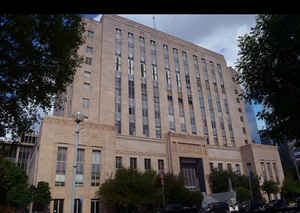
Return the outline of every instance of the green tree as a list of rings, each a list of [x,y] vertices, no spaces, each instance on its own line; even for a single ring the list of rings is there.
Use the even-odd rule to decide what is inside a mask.
[[[101,200],[108,208],[111,207],[114,211],[121,212],[151,212],[157,209],[163,205],[163,194],[167,204],[174,203],[180,203],[184,205],[201,205],[202,196],[200,192],[194,192],[190,191],[184,187],[184,180],[181,175],[165,174],[164,179],[164,195],[160,177],[154,171],[140,172],[136,170],[123,168],[118,170],[117,171],[115,177],[107,180],[99,187],[98,195]]]
[[[164,182],[165,182],[164,186],[166,202],[167,204],[174,203],[180,203],[184,205],[189,206],[195,205],[200,206],[203,198],[201,193],[196,191],[191,191],[185,188],[184,185],[184,178],[181,174],[177,175],[175,175],[171,173],[168,173],[164,175]]]
[[[66,90],[66,86],[72,82],[76,70],[82,62],[82,58],[78,54],[78,50],[84,41],[83,37],[84,25],[81,19],[78,15],[59,14],[53,15],[11,15],[5,14],[0,16],[0,121],[0,136],[4,136],[10,130],[15,139],[23,133],[31,130],[33,124],[38,118],[38,109],[45,110],[50,109],[52,105],[51,101],[53,96],[62,93]]]
[[[229,183],[228,179],[230,178],[232,183],[233,190],[238,191],[236,190],[240,190],[241,186],[244,189],[248,189],[250,193],[249,178],[248,176],[244,175],[240,175],[233,172],[221,170],[214,170],[210,173],[209,178],[209,184],[212,191],[214,193],[226,192],[229,191]],[[250,177],[251,181],[251,185],[253,196],[257,199],[262,199],[262,196],[260,190],[259,178],[258,176],[251,173]],[[246,191],[242,191],[243,194]]]
[[[30,187],[27,183],[27,177],[23,169],[18,168],[15,164],[5,159],[0,155],[0,205],[6,206],[8,207],[12,207],[16,209],[20,209],[24,208],[31,202],[32,198]]]
[[[285,178],[281,189],[282,194],[284,198],[289,200],[293,200],[297,197],[300,196],[300,186],[295,169],[295,165],[284,169],[284,174]]]
[[[210,174],[209,177],[209,184],[211,189],[213,193],[227,192],[229,189],[229,185],[228,180],[229,178],[233,179],[234,175],[235,174],[228,171],[222,170],[218,170],[214,169]],[[233,185],[235,181],[232,181]]]
[[[278,183],[275,182],[271,180],[268,180],[264,181],[264,182],[261,187],[262,190],[267,193],[269,201],[271,201],[271,199],[270,195],[273,194],[277,193],[279,192],[279,188]]]
[[[136,212],[147,207],[151,209],[158,205],[161,199],[161,195],[158,189],[157,184],[157,175],[153,172],[148,172],[142,173],[136,170],[132,169],[127,169],[124,168],[117,170],[115,177],[107,180],[106,182],[101,185],[98,194],[103,203],[111,207],[115,208],[116,211]]]
[[[279,143],[287,140],[291,141],[300,139],[300,131],[298,123],[300,119],[299,103],[300,97],[300,37],[300,15],[259,15],[256,20],[256,24],[249,33],[239,38],[239,58],[236,65],[238,73],[237,79],[244,89],[242,96],[249,102],[253,100],[255,104],[262,104],[264,108],[258,115],[261,119],[265,120],[267,128],[267,133],[275,142]]]
[[[33,186],[31,186],[32,197],[33,205],[33,209],[37,211],[42,211],[50,204],[51,198],[50,188],[48,183],[46,182],[41,181],[40,183],[39,181],[37,187]]]
[[[244,187],[240,186],[236,188],[235,187],[236,194],[236,198],[238,202],[242,202],[244,201],[251,200],[251,192],[249,191],[250,190]]]

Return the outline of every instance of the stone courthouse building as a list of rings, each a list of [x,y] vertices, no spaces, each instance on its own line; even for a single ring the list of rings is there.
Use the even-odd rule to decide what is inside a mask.
[[[184,175],[186,187],[192,190],[199,190],[209,196],[211,192],[208,182],[208,176],[212,168],[229,169],[246,175],[250,169],[265,179],[272,179],[282,183],[284,176],[278,152],[275,147],[251,143],[247,119],[243,102],[238,95],[241,89],[234,81],[235,70],[227,66],[224,56],[186,41],[116,15],[103,15],[100,22],[91,19],[83,18],[86,23],[86,43],[78,50],[85,59],[85,63],[77,71],[73,84],[67,88],[67,92],[59,97],[64,103],[62,109],[56,109],[53,116],[45,117],[40,130],[40,139],[35,149],[30,170],[30,182],[46,181],[50,184],[52,199],[49,212],[70,212],[71,208],[73,159],[76,124],[71,114],[81,111],[85,116],[84,121],[80,123],[79,144],[77,162],[75,208],[77,213],[98,213],[101,204],[96,195],[99,185],[114,174],[120,166],[135,168],[142,171],[152,169],[158,172],[172,172],[176,174],[180,172]]]

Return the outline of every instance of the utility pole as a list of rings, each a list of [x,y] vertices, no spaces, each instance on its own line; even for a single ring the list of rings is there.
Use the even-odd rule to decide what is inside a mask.
[[[75,180],[77,165],[77,153],[79,141],[79,134],[80,122],[83,121],[84,117],[83,113],[77,112],[74,114],[74,118],[76,123],[75,137],[74,154],[73,168],[72,183],[72,192],[71,209],[71,213],[74,213],[75,195]]]

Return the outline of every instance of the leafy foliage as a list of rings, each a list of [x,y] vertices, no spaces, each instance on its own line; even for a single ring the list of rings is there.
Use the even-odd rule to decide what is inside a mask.
[[[240,186],[236,188],[235,189],[236,193],[237,201],[240,202],[251,200],[251,192],[249,191],[250,190],[244,187]]]
[[[268,195],[269,202],[271,200],[270,195],[270,194],[274,193],[274,194],[279,192],[279,188],[278,183],[275,182],[271,180],[268,180],[264,181],[264,182],[261,187],[262,190],[265,191]]]
[[[300,134],[298,122],[300,119],[299,103],[300,97],[300,72],[300,15],[258,15],[256,21],[256,26],[252,28],[250,33],[239,38],[239,57],[236,66],[238,73],[237,79],[244,89],[242,96],[249,102],[252,100],[257,104],[262,104],[265,108],[257,115],[267,123],[267,134],[275,141],[279,143],[285,140],[289,140],[300,139]]]
[[[48,204],[50,204],[51,199],[51,195],[49,185],[47,182],[40,181],[42,182],[38,182],[38,183],[37,187],[33,186],[31,186],[32,198],[33,203],[34,201],[34,206],[33,204],[34,209],[38,211],[42,211],[46,208]]]
[[[51,100],[54,95],[64,92],[67,85],[72,82],[76,70],[82,62],[81,58],[78,54],[79,47],[84,41],[83,37],[84,27],[80,17],[76,15],[8,15],[0,15],[0,121],[0,136],[4,136],[7,131],[11,131],[12,135],[16,137],[29,130],[38,117],[37,114],[39,108],[45,110],[50,109],[52,105]]]
[[[12,208],[19,209],[25,208],[29,203],[33,201],[36,205],[38,209],[43,209],[46,205],[50,203],[51,199],[50,191],[48,183],[44,182],[39,182],[37,187],[33,186],[29,186],[27,182],[27,177],[23,169],[17,167],[14,163],[7,160],[0,154],[0,206],[10,209]]]
[[[11,206],[18,209],[19,208],[23,208],[29,204],[32,198],[30,188],[28,184],[27,183],[27,177],[23,169],[18,168],[15,164],[5,159],[0,155],[0,204],[6,206]]]
[[[281,189],[282,194],[285,199],[292,200],[299,196],[300,196],[300,184],[295,170],[295,166],[293,166],[284,169],[284,173],[285,177],[282,188]]]
[[[152,211],[163,205],[163,191],[160,178],[154,171],[148,171],[143,173],[133,169],[127,169],[124,168],[117,170],[115,177],[107,180],[100,187],[98,193],[99,197],[106,206],[111,207],[118,212],[126,211],[133,212],[143,212]],[[193,192],[184,188],[184,180],[182,176],[178,176],[171,174],[165,174],[164,181],[164,192],[166,203],[180,203],[186,205],[201,204],[202,196],[200,192]]]
[[[209,181],[210,187],[213,193],[217,193],[230,191],[229,190],[229,178],[231,179],[232,185],[233,190],[237,191],[239,190],[241,194],[240,195],[242,196],[241,200],[245,199],[243,198],[247,196],[248,196],[245,190],[246,189],[250,191],[249,181],[249,177],[245,175],[240,175],[236,173],[229,171],[222,170],[218,170],[214,169],[210,174],[209,177]],[[260,191],[259,177],[258,176],[251,173],[251,184],[253,196],[258,199],[262,198]],[[237,195],[237,196],[239,200],[239,196]]]

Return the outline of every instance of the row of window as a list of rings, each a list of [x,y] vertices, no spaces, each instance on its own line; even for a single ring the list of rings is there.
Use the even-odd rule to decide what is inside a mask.
[[[226,166],[228,171],[233,171],[237,173],[237,174],[241,174],[241,171],[240,164],[235,164],[235,169],[234,171],[231,163],[227,163],[225,164]],[[226,169],[223,166],[224,164],[220,162],[215,165],[218,167],[215,167],[214,162],[210,162],[210,170],[213,171],[215,169],[222,170]]]
[[[130,157],[129,162],[130,163],[129,166],[130,169],[137,169],[138,167],[138,159],[135,157]],[[147,170],[152,170],[153,168],[151,162],[152,162],[150,158],[145,158],[144,161],[144,169]],[[123,167],[123,158],[121,156],[117,156],[116,159],[116,168],[119,169]],[[164,160],[160,159],[157,161],[158,165],[158,170],[160,171],[164,171]]]
[[[266,172],[265,163],[263,160],[260,164],[261,166],[261,171],[263,178],[264,181],[268,180],[272,180],[277,182],[278,184],[279,182],[279,178],[276,164],[275,162],[271,163],[273,164],[272,166],[270,162],[266,162],[267,170],[268,172]],[[273,176],[273,172],[274,170],[275,177]],[[267,178],[267,173],[268,173],[268,177]],[[271,168],[273,165],[273,169]]]
[[[119,84],[116,83],[115,109],[115,126],[119,134],[121,131],[121,79],[121,74],[116,72],[121,72],[120,65],[121,49],[122,45],[121,34],[121,30],[117,29],[115,42],[116,44],[116,58],[115,69],[116,73],[115,78],[118,78]],[[135,121],[134,98],[133,60],[134,56],[134,51],[133,33],[128,33],[128,49],[129,53],[128,57],[129,65],[129,75],[133,75],[129,79],[129,119],[129,135],[135,135]],[[151,56],[154,100],[156,137],[161,138],[160,114],[158,85],[157,81],[158,77],[156,61],[156,46],[154,41],[151,41]],[[173,51],[175,66],[176,80],[178,92],[178,102],[180,118],[180,127],[182,132],[186,132],[186,128],[182,95],[178,54],[178,50],[174,47]],[[172,92],[171,87],[171,82],[168,58],[168,52],[167,45],[164,45],[164,54],[166,77],[169,94],[168,92],[169,118],[170,130],[175,132],[175,127]],[[191,127],[193,134],[196,134],[196,126],[190,81],[186,52],[183,51],[183,59],[189,106]],[[205,80],[208,96],[208,103],[211,120],[211,127],[212,127],[215,144],[218,144],[217,129],[214,110],[211,95],[205,59],[202,59],[202,66],[205,76]],[[214,79],[214,89],[217,98],[216,103],[219,114],[220,125],[222,132],[223,140],[223,144],[227,145],[226,138],[225,127],[222,113],[220,97],[218,92],[213,63],[211,61],[211,69]],[[195,71],[197,76],[197,83],[202,115],[202,119],[204,122],[204,134],[208,136],[208,131],[204,105],[199,70],[195,58],[197,61],[197,56],[194,56]],[[142,83],[143,119],[143,133],[145,136],[149,136],[147,97],[146,90],[146,82],[145,79]],[[145,44],[144,38],[140,36],[140,48],[141,52],[140,56],[141,66],[141,74],[143,80],[146,77]],[[225,111],[228,115],[227,121],[232,143],[234,144],[232,125],[228,107],[227,98],[225,97],[224,101]],[[218,66],[218,71],[221,84],[222,93],[226,96],[220,63]],[[84,102],[86,103],[89,101],[85,99]],[[208,139],[206,143],[210,143]]]
[[[67,158],[67,147],[58,147],[56,165],[56,169],[55,186],[65,186]],[[91,167],[90,182],[91,186],[99,186],[100,182],[100,165],[101,151],[97,150],[92,150],[92,162]],[[77,152],[76,168],[75,179],[75,185],[78,186],[83,186],[84,182],[83,183],[85,171],[84,173],[86,164],[85,163],[85,150],[83,149],[78,149]]]
[[[64,213],[64,199],[53,199],[53,212],[56,213]],[[100,201],[97,199],[91,199],[90,202],[90,213],[100,213]],[[82,213],[83,204],[83,200],[81,199],[75,199],[74,206],[74,212],[72,213]]]
[[[240,121],[242,122],[243,128],[242,126],[242,131],[245,137],[247,136],[247,132],[245,126],[243,125],[245,125],[244,121],[244,117],[241,115],[240,116]],[[241,103],[240,100],[240,99],[238,96],[236,99],[237,103]],[[236,88],[234,91],[236,95],[238,95],[238,91]],[[241,113],[242,113],[242,110],[239,106],[238,111]],[[247,143],[248,145],[248,141],[247,139],[244,140],[246,145]]]
[[[85,93],[85,97],[83,98],[82,99],[82,107],[86,109],[88,109],[89,108],[90,100],[88,97],[91,91],[91,87],[90,82],[84,82],[83,87]],[[92,57],[88,56],[86,56],[85,59],[85,64],[90,65],[92,65]],[[93,47],[89,46],[86,46],[86,53],[89,54],[93,54],[94,50]],[[90,80],[91,72],[89,71],[84,71],[84,76],[89,80]],[[94,37],[94,32],[90,31],[88,31],[87,34],[89,39],[93,39]]]
[[[58,147],[56,165],[56,173],[55,186],[65,186],[66,167],[67,163],[67,147]],[[91,172],[90,176],[92,180],[90,182],[91,186],[99,186],[100,182],[101,158],[101,151],[97,150],[92,150],[92,157]],[[85,165],[86,167],[85,160],[85,149],[78,149],[77,155],[75,179],[75,186],[83,186],[84,175]],[[137,169],[137,157],[130,157],[130,168]],[[123,167],[122,158],[121,156],[116,156],[116,169]],[[145,158],[144,160],[145,166],[145,170],[152,169],[151,164],[151,158]],[[158,161],[158,167],[159,171],[164,170],[164,160],[160,159]]]

